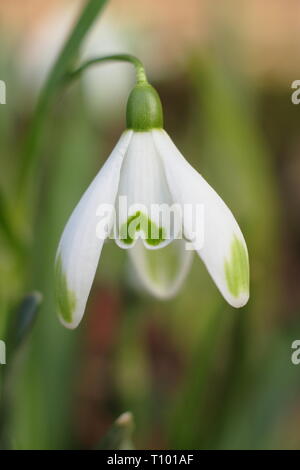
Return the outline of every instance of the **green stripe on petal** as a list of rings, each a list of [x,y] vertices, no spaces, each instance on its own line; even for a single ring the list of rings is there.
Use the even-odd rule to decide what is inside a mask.
[[[55,266],[55,287],[56,299],[58,306],[59,314],[66,323],[71,323],[73,319],[73,313],[75,309],[76,305],[76,298],[74,292],[68,289],[67,279],[62,267],[62,263],[61,256],[58,256]]]
[[[132,244],[134,240],[134,236],[136,232],[144,232],[146,242],[151,246],[157,246],[161,243],[166,239],[165,235],[165,231],[162,227],[158,227],[157,224],[150,220],[146,215],[139,211],[137,211],[134,215],[130,216],[125,223],[123,223],[120,229],[119,237],[124,243],[128,245]]]
[[[225,273],[227,285],[230,292],[234,297],[238,297],[241,293],[248,292],[249,286],[249,267],[248,254],[246,249],[243,243],[235,236],[231,244],[230,253],[230,259],[225,261]]]

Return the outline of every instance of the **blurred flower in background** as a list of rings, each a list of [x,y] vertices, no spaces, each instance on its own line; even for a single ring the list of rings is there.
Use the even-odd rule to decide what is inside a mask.
[[[24,87],[24,94],[33,94],[33,100],[40,90],[78,15],[82,2],[76,0],[71,2],[63,2],[55,7],[51,6],[49,13],[43,14],[41,19],[28,33],[20,45],[18,65],[20,66],[20,74],[21,82]],[[110,63],[102,67],[95,67],[84,74],[83,81],[83,92],[92,117],[98,121],[100,115],[105,115],[104,125],[108,125],[109,119],[114,117],[121,101],[124,97],[133,80],[132,72],[128,67],[123,70],[121,75],[115,64]],[[115,53],[125,50],[131,50],[135,35],[128,25],[124,25],[110,14],[103,17],[95,23],[88,35],[77,61],[85,60],[101,55]]]

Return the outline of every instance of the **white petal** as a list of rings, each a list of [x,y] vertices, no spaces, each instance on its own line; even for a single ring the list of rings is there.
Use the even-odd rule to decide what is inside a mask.
[[[134,247],[128,251],[132,263],[135,269],[137,280],[149,293],[160,299],[168,299],[176,295],[183,283],[189,271],[193,257],[193,251],[185,251],[185,241],[181,240],[175,240],[167,246],[158,250],[149,250],[145,248],[142,242],[138,240]]]
[[[148,249],[157,249],[169,243],[173,238],[173,225],[169,218],[172,200],[164,172],[163,165],[157,153],[151,132],[134,132],[122,166],[117,202],[119,230],[116,241],[121,248],[131,248],[138,237],[142,238],[145,245]],[[180,218],[180,229],[182,223]]]
[[[152,131],[156,146],[164,164],[165,171],[170,190],[174,200],[182,205],[184,212],[184,233],[187,238],[193,241],[193,245],[205,264],[214,281],[226,300],[234,307],[241,307],[247,303],[249,296],[249,268],[247,247],[241,231],[232,213],[223,201],[214,190],[194,168],[186,161],[165,131],[156,130]],[[195,233],[196,222],[195,221],[196,205],[203,208],[202,230]],[[193,213],[185,210],[188,204],[193,208]]]
[[[132,131],[126,131],[122,136],[108,159],[80,200],[68,221],[61,238],[56,257],[56,289],[60,318],[65,327],[75,328],[81,320],[97,267],[105,236],[100,236],[99,224],[100,220],[104,220],[104,212],[107,225],[112,225],[115,199],[117,194],[121,166],[132,135]],[[99,208],[106,208],[99,221]]]

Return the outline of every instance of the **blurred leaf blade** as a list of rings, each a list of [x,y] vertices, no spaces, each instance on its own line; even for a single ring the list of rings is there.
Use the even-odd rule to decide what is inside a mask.
[[[81,44],[83,40],[97,16],[106,4],[108,0],[88,0],[80,15],[78,20],[70,34],[57,59],[53,66],[51,71],[41,92],[31,126],[25,144],[23,157],[19,175],[19,191],[21,195],[26,184],[31,172],[34,171],[37,161],[37,151],[40,138],[46,113],[53,94],[57,90],[60,85],[64,75],[67,71],[71,63],[75,60]]]
[[[23,246],[16,232],[13,221],[12,217],[10,216],[11,210],[10,205],[8,202],[7,198],[3,192],[1,187],[0,189],[0,225],[3,233],[10,246],[15,250],[17,254],[23,253]]]
[[[8,327],[7,344],[8,354],[7,363],[3,369],[0,398],[0,448],[8,448],[12,446],[11,427],[11,419],[15,396],[13,389],[17,378],[23,356],[20,356],[22,347],[26,342],[35,322],[40,305],[42,301],[42,295],[38,292],[34,292],[25,296],[18,308],[15,317],[13,317]]]
[[[32,292],[25,297],[21,303],[16,316],[14,327],[13,336],[12,335],[13,346],[12,344],[14,350],[20,347],[26,340],[28,335],[32,329],[37,316],[38,310],[43,298],[41,292]]]

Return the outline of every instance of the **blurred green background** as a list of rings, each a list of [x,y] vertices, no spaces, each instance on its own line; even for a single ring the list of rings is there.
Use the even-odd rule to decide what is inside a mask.
[[[297,58],[300,30],[300,3],[292,0],[252,1],[166,0],[156,5],[149,0],[111,0],[83,43],[79,58],[111,52],[127,52],[135,54],[143,61],[151,81],[161,96],[165,114],[165,128],[187,159],[219,193],[233,211],[244,233],[249,249],[251,273],[251,295],[248,306],[236,311],[223,300],[197,256],[185,284],[173,301],[161,302],[141,293],[129,282],[127,254],[110,241],[104,248],[84,319],[77,331],[67,331],[57,321],[53,297],[53,265],[57,243],[69,215],[87,186],[107,157],[124,128],[126,99],[134,80],[133,72],[127,64],[101,65],[64,92],[58,92],[47,112],[39,145],[36,166],[23,185],[23,150],[32,120],[39,90],[84,2],[74,1],[2,0],[0,6],[0,78],[7,84],[7,104],[0,106],[1,171],[0,230],[0,339],[6,340],[20,302],[29,291],[38,290],[44,295],[37,320],[20,354],[5,406],[9,418],[4,420],[10,446],[17,449],[95,448],[119,415],[128,409],[133,413],[136,429],[133,438],[135,448],[178,449],[239,449],[300,448],[300,367],[291,363],[292,342],[300,337],[300,107],[291,103],[291,83],[300,77],[300,66]],[[8,353],[6,366],[0,365],[0,376],[3,399],[5,374],[10,358]]]

